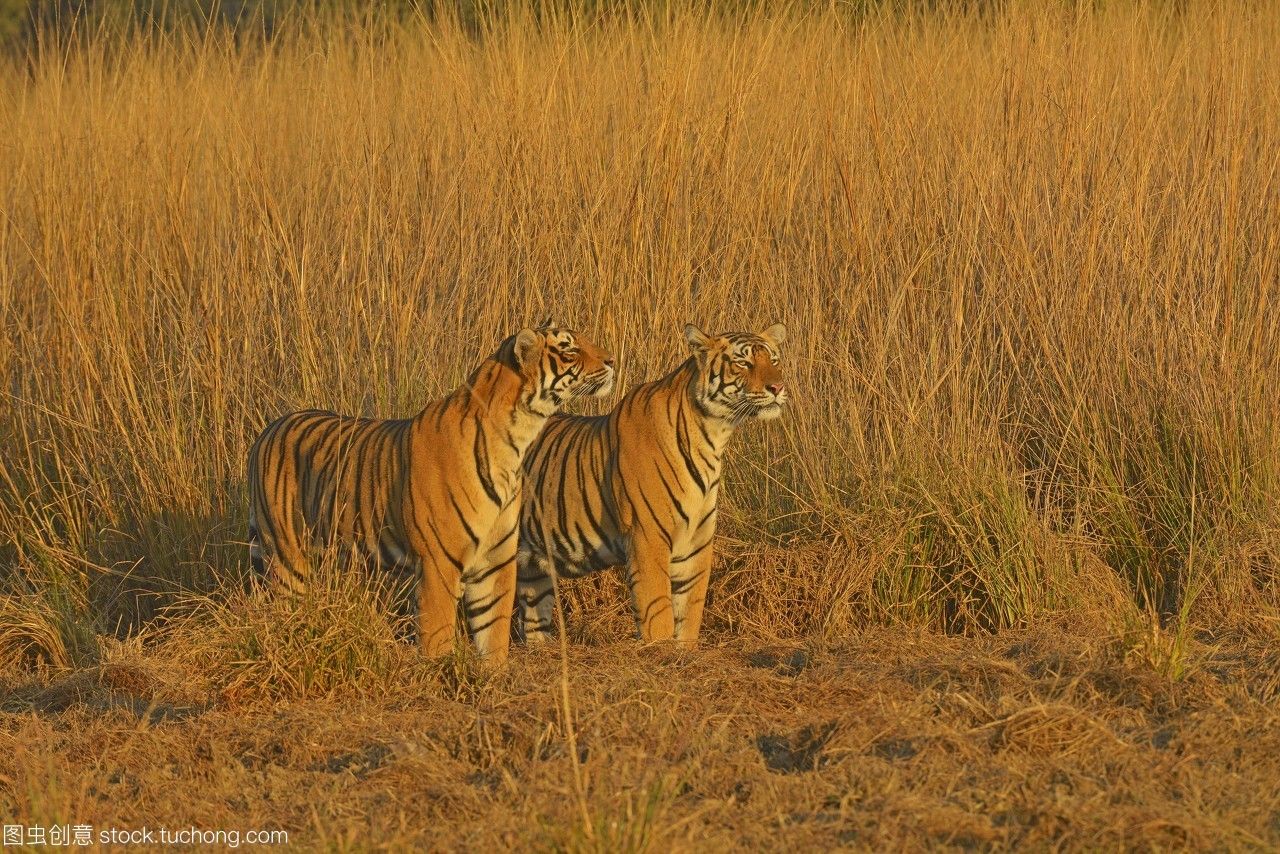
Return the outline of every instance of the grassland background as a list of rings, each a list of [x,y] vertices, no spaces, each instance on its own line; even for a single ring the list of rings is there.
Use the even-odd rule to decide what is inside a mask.
[[[1280,17],[1274,4],[1018,4],[941,8],[764,7],[720,14],[689,7],[481,16],[284,22],[269,39],[219,29],[44,41],[0,63],[0,653],[12,674],[35,667],[39,685],[129,656],[157,663],[199,658],[201,676],[265,702],[396,682],[403,653],[365,600],[334,592],[303,626],[232,595],[245,571],[243,461],[256,431],[285,410],[314,406],[374,416],[405,416],[457,384],[503,335],[549,314],[593,335],[619,357],[623,390],[677,364],[685,321],[719,331],[786,322],[792,407],[782,421],[746,429],[731,448],[707,631],[711,645],[792,644],[845,661],[851,639],[880,626],[936,642],[1068,631],[1067,649],[1107,648],[1111,667],[1138,667],[1166,688],[1203,676],[1212,656],[1230,660],[1249,715],[1273,722],[1280,634],[1280,404],[1277,291],[1280,280]],[[604,644],[628,633],[621,585],[600,578],[565,588],[574,643]],[[1250,829],[1170,841],[1257,844],[1280,833],[1274,786],[1252,789],[1262,806],[1223,825]],[[348,617],[342,661],[303,684],[287,674]],[[20,769],[5,778],[19,811],[34,809]],[[183,608],[193,592],[236,601]],[[479,679],[462,664],[441,685]],[[73,761],[50,747],[48,767]]]

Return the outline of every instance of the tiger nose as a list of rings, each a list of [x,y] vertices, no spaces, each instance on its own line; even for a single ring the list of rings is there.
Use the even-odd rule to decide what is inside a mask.
[[[780,382],[767,384],[767,389],[776,396],[781,394],[784,390],[784,384]]]

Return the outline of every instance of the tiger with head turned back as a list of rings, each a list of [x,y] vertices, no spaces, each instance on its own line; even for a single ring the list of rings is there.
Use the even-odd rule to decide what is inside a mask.
[[[733,432],[746,421],[778,418],[787,399],[780,369],[786,327],[778,323],[761,332],[707,335],[691,324],[683,332],[693,355],[667,377],[635,387],[607,416],[554,415],[527,453],[518,563],[517,599],[522,613],[516,630],[528,641],[545,641],[553,628],[553,571],[561,578],[585,575],[611,566],[625,565],[639,636],[646,642],[674,638],[689,646],[698,639],[709,575],[724,450]]]
[[[267,426],[249,451],[249,544],[254,565],[278,589],[298,594],[308,586],[312,559],[322,549],[336,547],[341,556],[378,567],[412,572],[417,577],[419,639],[424,652],[435,657],[453,646],[458,600],[462,599],[466,624],[480,655],[495,665],[506,659],[510,638],[523,456],[549,417],[568,399],[582,395],[603,396],[613,388],[613,358],[580,334],[547,324],[509,337],[454,391],[406,420],[374,420],[314,410],[290,413]]]

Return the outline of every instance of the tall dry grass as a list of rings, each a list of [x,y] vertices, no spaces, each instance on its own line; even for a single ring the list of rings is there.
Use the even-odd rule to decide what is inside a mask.
[[[1274,4],[1007,4],[996,11],[762,11],[723,17],[691,10],[591,16],[508,14],[478,31],[448,20],[294,27],[268,43],[216,34],[86,41],[4,63],[0,83],[0,569],[14,641],[56,635],[46,659],[91,655],[92,631],[128,631],[180,595],[227,587],[245,570],[243,458],[256,431],[285,410],[307,406],[402,417],[453,386],[506,333],[549,314],[590,333],[619,356],[624,388],[667,371],[683,357],[678,329],[690,319],[716,331],[786,322],[793,406],[782,421],[745,430],[731,449],[710,627],[780,636],[839,634],[866,620],[904,620],[961,632],[1025,623],[1046,614],[1183,628],[1237,626],[1275,633],[1280,607],[1280,383],[1276,305],[1280,255],[1280,71],[1272,59],[1280,28]],[[576,614],[622,608],[619,584],[597,580],[566,589]]]

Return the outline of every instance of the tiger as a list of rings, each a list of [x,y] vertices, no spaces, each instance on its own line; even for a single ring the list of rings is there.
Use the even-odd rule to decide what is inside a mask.
[[[513,603],[523,456],[550,416],[571,398],[606,396],[613,388],[615,359],[581,334],[549,323],[510,335],[456,390],[407,419],[384,420],[349,416],[318,410],[292,412],[267,425],[248,454],[249,540],[251,564],[270,589],[296,595],[306,590],[318,552],[332,547],[344,562],[402,572],[417,580],[418,640],[424,655],[436,658],[453,647],[459,602],[480,659],[497,666],[507,659]]]
[[[729,439],[744,422],[779,418],[788,399],[780,368],[786,328],[778,323],[759,333],[736,332],[710,336],[690,323],[683,333],[692,355],[667,377],[635,387],[605,416],[558,415],[551,417],[524,460],[525,482],[517,559],[517,597],[520,611],[512,633],[528,642],[547,641],[552,629],[555,577],[579,577],[614,566],[624,566],[638,636],[645,642],[674,639],[684,646],[695,646],[700,632],[712,558],[723,457]]]

